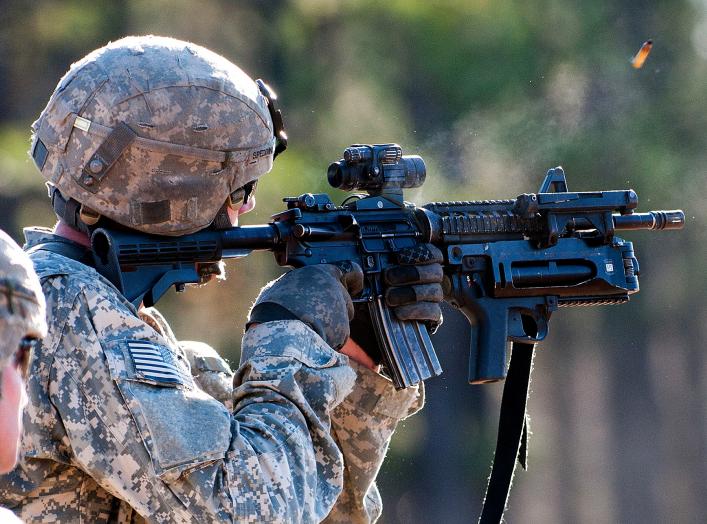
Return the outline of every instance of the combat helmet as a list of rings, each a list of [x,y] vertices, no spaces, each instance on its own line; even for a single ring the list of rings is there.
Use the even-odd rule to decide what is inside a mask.
[[[0,342],[0,369],[6,365],[8,360],[14,353],[23,339],[27,337],[37,339],[42,337],[46,334],[47,328],[45,314],[45,300],[41,289],[39,280],[33,269],[30,259],[6,233],[0,230],[0,334],[2,338]]]
[[[255,82],[238,67],[223,57],[198,45],[166,37],[142,36],[124,38],[94,51],[73,65],[61,80],[33,128],[31,155],[49,185],[55,212],[75,227],[95,223],[102,216],[127,227],[148,233],[168,235],[188,234],[210,225],[230,200],[230,195],[252,186],[256,179],[271,169],[274,156],[286,147],[286,138],[280,113],[274,106],[276,97],[262,81]]]

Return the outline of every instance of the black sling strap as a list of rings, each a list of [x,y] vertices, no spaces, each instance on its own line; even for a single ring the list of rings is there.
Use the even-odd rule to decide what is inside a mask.
[[[525,470],[527,467],[527,447],[528,431],[527,402],[534,350],[534,344],[513,342],[511,358],[502,398],[497,441],[492,470],[486,493],[481,516],[479,520],[479,524],[495,524],[501,522],[507,501],[514,474],[516,459]]]

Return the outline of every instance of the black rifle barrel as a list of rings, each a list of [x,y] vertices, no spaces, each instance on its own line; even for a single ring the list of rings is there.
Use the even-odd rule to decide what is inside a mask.
[[[241,226],[219,232],[223,249],[237,249],[241,248],[258,250],[259,249],[271,249],[278,243],[280,236],[276,226],[269,224],[265,225],[250,225]]]
[[[616,214],[612,215],[614,228],[617,230],[675,230],[683,228],[685,221],[684,212],[680,210],[661,210],[642,213]],[[574,218],[572,224],[574,229],[579,231],[595,229],[595,226],[592,221],[584,217]]]
[[[658,211],[651,211],[644,213],[634,213],[622,215],[614,215],[614,225],[616,230],[636,230],[640,229],[659,230],[667,230],[680,229],[684,226],[685,220],[684,212],[680,210],[660,210]]]

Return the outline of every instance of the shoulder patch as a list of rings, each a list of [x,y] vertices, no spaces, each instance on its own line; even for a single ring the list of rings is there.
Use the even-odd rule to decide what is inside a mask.
[[[143,378],[162,384],[175,385],[179,384],[192,387],[193,383],[190,371],[185,363],[178,362],[176,357],[172,352],[158,344],[145,340],[127,340],[126,344],[132,358],[136,373]]]

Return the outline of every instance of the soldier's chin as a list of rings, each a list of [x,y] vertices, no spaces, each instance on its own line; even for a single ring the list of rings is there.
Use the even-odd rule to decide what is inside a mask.
[[[225,264],[222,260],[217,262],[209,263],[197,263],[197,271],[201,279],[199,283],[188,285],[198,286],[202,286],[214,280],[225,280],[226,277]]]

